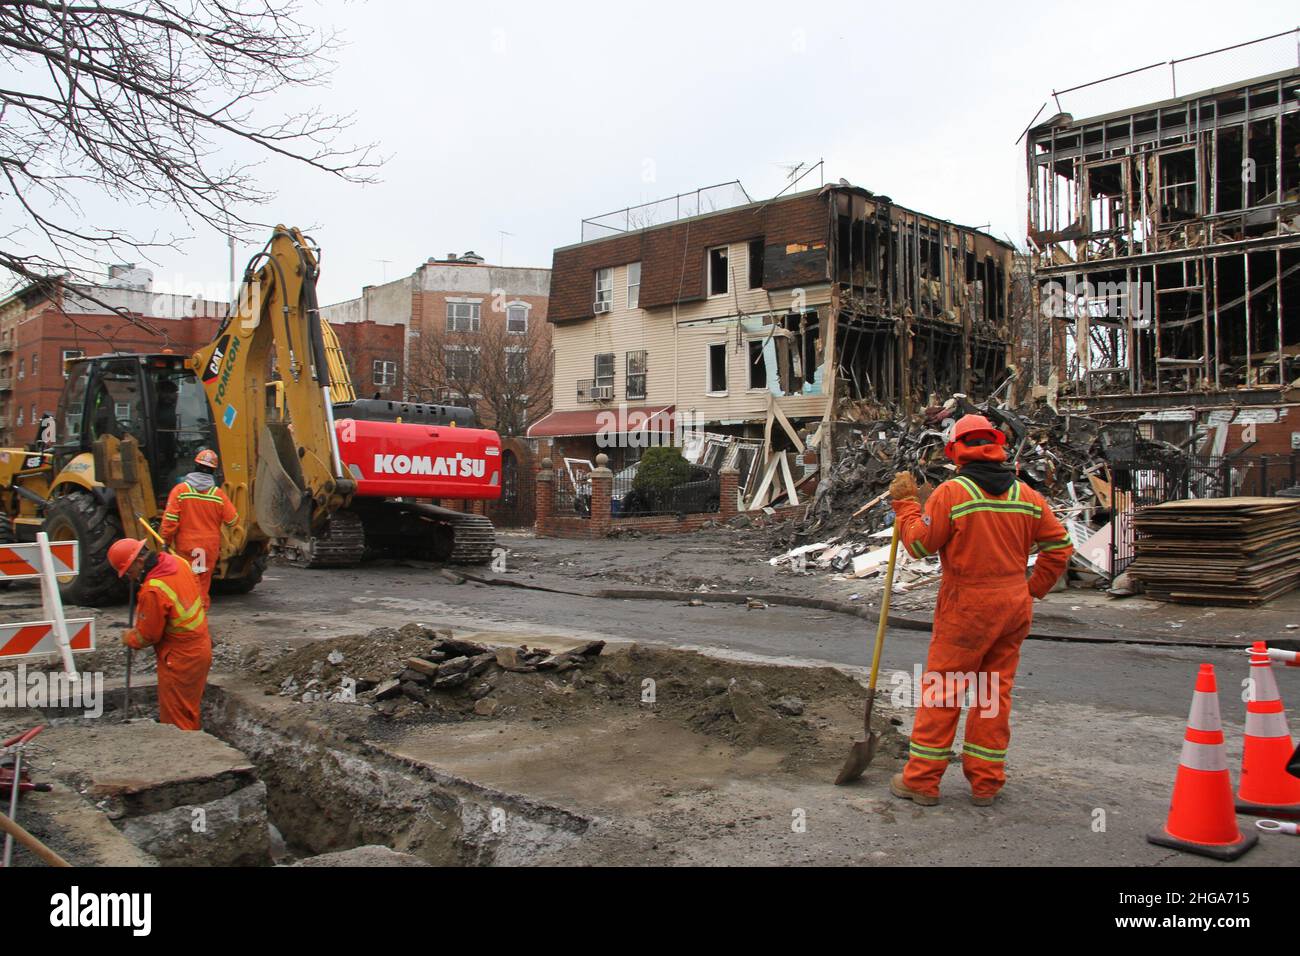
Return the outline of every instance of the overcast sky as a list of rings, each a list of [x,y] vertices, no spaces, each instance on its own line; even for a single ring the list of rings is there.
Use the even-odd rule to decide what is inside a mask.
[[[738,177],[754,199],[769,197],[785,185],[786,166],[826,159],[826,181],[846,179],[917,209],[1022,241],[1024,233],[1024,160],[1016,139],[1052,90],[1295,27],[1296,2],[1058,3],[923,3],[655,2],[438,2],[307,0],[304,13],[340,30],[347,43],[327,91],[312,91],[330,110],[357,114],[352,138],[377,142],[389,159],[375,185],[352,185],[303,169],[268,163],[263,174],[280,197],[261,217],[312,227],[324,250],[321,300],[326,303],[356,296],[363,285],[411,273],[425,258],[474,249],[493,263],[549,267],[553,248],[579,240],[581,218]],[[1180,67],[1179,93],[1296,65],[1295,35],[1267,46]],[[201,234],[153,266],[158,281],[223,282],[228,268],[224,238]],[[1062,97],[1063,108],[1080,116],[1169,96],[1167,66],[1092,98]],[[139,228],[157,216],[118,210],[119,221]]]

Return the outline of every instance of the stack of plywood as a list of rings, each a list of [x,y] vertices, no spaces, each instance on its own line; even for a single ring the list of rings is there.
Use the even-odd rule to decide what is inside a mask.
[[[1247,606],[1263,603],[1300,585],[1300,500],[1284,498],[1240,497],[1178,501],[1140,509],[1135,517],[1136,557],[1127,570],[1152,597],[1182,603]]]

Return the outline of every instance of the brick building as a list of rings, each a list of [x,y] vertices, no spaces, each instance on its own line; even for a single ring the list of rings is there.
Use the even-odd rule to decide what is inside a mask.
[[[35,440],[41,414],[56,409],[64,382],[63,364],[66,359],[115,352],[154,352],[169,349],[180,354],[192,353],[212,340],[227,310],[227,303],[188,296],[154,292],[148,271],[120,267],[113,269],[106,284],[94,287],[58,281],[53,285],[28,285],[0,300],[0,447],[21,447]],[[401,330],[364,323],[336,327],[360,395],[398,398],[401,394],[400,374],[404,342]],[[371,369],[382,362],[397,372],[392,384],[377,386],[371,381]],[[130,314],[133,322],[109,309],[120,309]]]
[[[506,434],[518,434],[549,410],[551,330],[547,321],[550,272],[546,269],[493,266],[473,252],[425,261],[410,275],[385,284],[364,287],[360,297],[322,307],[322,314],[339,330],[364,321],[386,329],[399,329],[407,344],[400,376],[408,400],[473,406],[480,423]],[[374,367],[375,382],[390,380],[394,370]]]

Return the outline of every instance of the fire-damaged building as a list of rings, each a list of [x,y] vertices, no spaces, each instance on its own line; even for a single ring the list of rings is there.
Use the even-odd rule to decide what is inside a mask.
[[[1012,246],[983,232],[920,213],[845,181],[756,203],[744,195],[730,208],[701,211],[702,201],[652,224],[642,208],[602,219],[604,234],[554,251],[548,321],[554,324],[553,412],[529,428],[529,436],[551,440],[555,457],[589,459],[604,451],[615,470],[636,462],[646,441],[620,440],[636,433],[670,433],[676,424],[706,435],[705,446],[687,456],[716,467],[727,460],[741,471],[740,492],[748,507],[761,506],[769,490],[793,493],[787,454],[813,449],[828,463],[836,425],[895,416],[962,392],[978,399],[998,389],[1009,377]]]
[[[1061,406],[1099,417],[1145,421],[1147,436],[1212,455],[1239,452],[1287,454],[1300,445],[1300,239],[1300,68],[1293,69],[1086,119],[1059,113],[1027,131],[1028,225],[1041,345],[1034,355],[1046,355],[1033,380]]]

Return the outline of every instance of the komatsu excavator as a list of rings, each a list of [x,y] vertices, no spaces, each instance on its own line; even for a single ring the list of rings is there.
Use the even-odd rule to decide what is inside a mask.
[[[221,459],[218,478],[240,517],[225,533],[213,591],[242,592],[257,586],[269,556],[279,555],[307,567],[355,564],[366,551],[458,563],[485,563],[491,558],[495,534],[488,519],[438,506],[428,500],[494,500],[501,495],[500,438],[495,432],[474,427],[470,409],[356,398],[336,336],[320,316],[316,293],[320,252],[299,230],[277,226],[265,248],[249,261],[240,293],[212,342],[192,355],[115,353],[70,361],[56,419],[56,437],[49,449],[0,449],[0,500],[4,513],[0,539],[30,540],[42,529],[54,540],[79,540],[81,573],[60,580],[65,601],[92,606],[116,602],[126,593],[106,562],[107,547],[122,535],[150,537],[141,524],[157,524],[170,489],[190,469],[197,450],[214,447]]]

